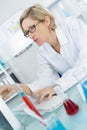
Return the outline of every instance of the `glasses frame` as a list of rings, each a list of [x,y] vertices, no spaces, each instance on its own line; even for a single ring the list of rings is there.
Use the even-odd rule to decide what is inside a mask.
[[[26,37],[29,37],[29,33],[34,33],[36,30],[36,26],[40,23],[44,21],[42,20],[41,20],[36,23],[38,24],[35,24],[31,26],[30,26],[28,30],[24,32],[24,36]],[[32,28],[33,28],[33,29],[32,30]]]

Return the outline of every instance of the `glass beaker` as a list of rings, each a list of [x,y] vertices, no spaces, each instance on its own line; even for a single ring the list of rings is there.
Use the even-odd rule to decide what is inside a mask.
[[[46,130],[66,130],[66,129],[62,122],[57,118],[56,114],[52,114],[46,119],[45,120],[46,124],[47,122]]]
[[[87,80],[87,71],[85,67],[84,67],[80,69],[79,70],[74,72],[73,75],[76,79],[77,81],[77,83],[81,84],[81,81],[85,80],[86,78]]]
[[[78,84],[77,85],[78,90],[83,100],[83,101],[87,102],[87,69],[84,67],[82,68],[78,71],[74,72],[73,76],[76,78]]]
[[[64,93],[60,87],[61,86],[57,86],[56,88],[55,86],[55,91],[61,98],[63,102],[63,105],[67,114],[69,115],[73,115],[77,113],[79,109],[79,106],[74,102],[70,99],[68,98],[67,94]]]
[[[87,101],[87,79],[81,83],[82,88],[85,99],[86,103]]]

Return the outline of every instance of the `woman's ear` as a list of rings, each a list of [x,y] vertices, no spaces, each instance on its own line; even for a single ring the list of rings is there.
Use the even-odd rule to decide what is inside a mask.
[[[48,27],[50,24],[50,17],[49,16],[45,16],[45,23]]]

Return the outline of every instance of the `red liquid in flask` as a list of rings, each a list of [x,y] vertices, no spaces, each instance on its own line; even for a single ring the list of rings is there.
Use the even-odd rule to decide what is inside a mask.
[[[66,99],[63,103],[65,109],[67,114],[69,115],[73,115],[77,113],[79,109],[79,106],[75,103],[69,99]]]

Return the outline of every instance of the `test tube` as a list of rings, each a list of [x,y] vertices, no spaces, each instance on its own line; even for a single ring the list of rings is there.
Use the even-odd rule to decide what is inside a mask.
[[[26,105],[34,112],[40,117],[43,118],[43,117],[36,108],[27,96],[23,91],[20,85],[21,84],[16,84],[16,85],[20,90],[20,92],[19,93]]]

